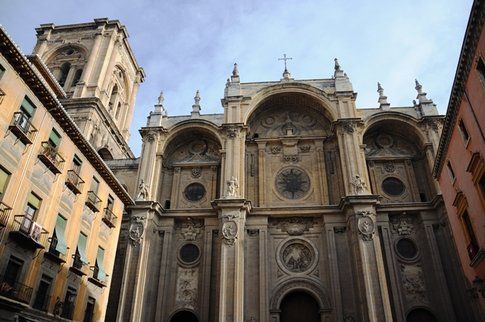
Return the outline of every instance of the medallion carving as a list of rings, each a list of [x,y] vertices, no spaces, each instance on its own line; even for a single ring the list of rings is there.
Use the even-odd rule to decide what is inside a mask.
[[[283,244],[279,251],[279,262],[284,270],[290,273],[301,273],[309,271],[315,267],[316,263],[316,252],[314,248],[310,243],[305,240],[301,239],[292,239]]]
[[[140,216],[132,216],[131,218],[131,222],[129,230],[129,237],[132,243],[132,245],[136,247],[136,246],[140,244],[140,240],[141,240],[144,233],[145,227],[145,218]]]
[[[369,241],[373,239],[373,236],[375,232],[375,225],[374,221],[372,217],[375,216],[372,212],[368,211],[362,211],[358,213],[358,218],[357,225],[359,233],[363,241]]]
[[[222,230],[223,240],[226,244],[230,245],[234,245],[235,242],[237,238],[238,231],[238,227],[236,222],[232,220],[230,220],[223,223]]]

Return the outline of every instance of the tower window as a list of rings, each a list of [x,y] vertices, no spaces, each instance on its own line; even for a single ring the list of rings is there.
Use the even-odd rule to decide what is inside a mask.
[[[81,77],[83,71],[82,69],[78,69],[75,74],[72,85],[75,86],[79,81]]]
[[[63,88],[66,82],[67,78],[67,77],[71,67],[71,64],[67,62],[61,66],[61,73],[59,79],[59,83]]]
[[[117,107],[115,115],[115,119],[118,120],[121,108],[121,103],[119,102],[117,106]]]
[[[108,107],[110,111],[114,108],[118,94],[118,88],[117,84],[115,84],[112,90],[110,98],[109,105]]]

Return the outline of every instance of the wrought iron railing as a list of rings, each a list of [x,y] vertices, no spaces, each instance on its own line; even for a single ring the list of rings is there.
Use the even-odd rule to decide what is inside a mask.
[[[14,280],[9,279],[4,276],[0,275],[0,295],[22,302],[26,303],[30,302],[32,296],[33,288]]]
[[[110,208],[105,208],[104,210],[103,219],[102,217],[103,222],[105,222],[107,226],[111,227],[109,228],[114,228],[116,224],[116,221],[117,217]]]
[[[66,319],[71,320],[73,316],[75,305],[74,307],[74,302],[68,302],[66,301],[63,303],[61,317],[62,317]]]
[[[81,256],[78,254],[74,254],[73,256],[73,260],[72,267],[78,270],[82,270],[83,266],[87,265],[81,260]]]
[[[44,248],[47,239],[48,231],[39,225],[32,219],[30,215],[25,214],[23,215],[18,215],[14,216],[14,220],[10,234],[21,235],[23,238],[16,240],[28,243],[27,246],[31,246],[35,248]]]
[[[39,294],[37,292],[34,302],[32,306],[33,308],[44,312],[48,312],[51,296],[49,296],[39,297]]]
[[[66,183],[65,183],[68,188],[76,194],[80,194],[82,189],[83,184],[85,183],[83,179],[81,178],[77,172],[73,170],[69,170],[67,173]]]
[[[40,152],[38,156],[50,170],[56,174],[62,172],[63,164],[65,161],[63,157],[58,153],[57,147],[52,146],[49,142],[45,141],[46,142],[42,142]]]
[[[62,253],[57,250],[58,238],[54,235],[51,237],[47,239],[50,243],[48,251],[43,254],[48,256],[52,259],[58,262],[65,262],[66,260],[66,255]]]
[[[13,133],[25,144],[31,144],[35,136],[35,132],[38,130],[31,124],[29,116],[23,112],[19,111],[14,113],[12,120],[9,126],[9,130]]]
[[[0,202],[0,228],[5,227],[6,227],[7,224],[9,219],[12,208],[2,202]]]
[[[85,202],[88,207],[95,212],[99,212],[99,205],[101,202],[101,200],[94,191],[88,191],[87,196],[86,202]]]

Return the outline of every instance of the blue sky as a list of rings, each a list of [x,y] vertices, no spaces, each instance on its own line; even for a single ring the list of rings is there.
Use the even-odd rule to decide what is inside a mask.
[[[289,70],[295,79],[328,78],[333,75],[333,58],[337,56],[342,67],[349,76],[357,94],[357,107],[378,107],[376,82],[380,81],[392,106],[409,106],[415,98],[414,79],[418,79],[441,113],[445,114],[472,0],[416,1],[320,1],[250,0],[246,1],[148,0],[91,1],[55,0],[32,1],[24,0],[0,0],[0,22],[27,55],[35,45],[35,28],[42,23],[52,22],[58,25],[90,21],[99,17],[117,19],[127,26],[130,37],[129,41],[140,65],[144,68],[147,75],[145,82],[141,85],[137,99],[130,143],[136,156],[142,147],[138,129],[145,124],[146,118],[161,90],[165,93],[165,106],[170,116],[190,113],[195,91],[200,89],[202,113],[222,113],[221,101],[226,78],[230,75],[233,63],[237,61],[242,82],[276,80],[281,78],[283,64],[276,59],[285,53],[294,58],[289,63]]]

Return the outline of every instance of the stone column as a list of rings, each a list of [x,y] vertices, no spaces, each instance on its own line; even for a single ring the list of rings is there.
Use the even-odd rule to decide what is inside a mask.
[[[345,209],[352,253],[355,265],[355,274],[358,285],[360,299],[362,302],[363,321],[376,322],[392,321],[392,316],[387,284],[385,269],[379,237],[377,230],[375,205],[377,204],[378,196],[368,195],[362,195],[358,196],[349,196],[345,198]]]
[[[217,199],[212,203],[213,207],[218,213],[220,234],[222,241],[220,251],[220,259],[217,286],[218,297],[219,303],[218,322],[244,322],[244,244],[246,215],[250,211],[251,207],[250,202],[244,199]]]
[[[233,123],[229,124],[223,124],[226,139],[225,142],[225,159],[223,171],[221,178],[224,185],[229,180],[234,177],[237,180],[239,188],[238,196],[244,196],[245,178],[244,179],[245,159],[245,133],[246,127],[241,123]],[[225,191],[225,187],[223,186],[223,191]]]
[[[93,46],[91,49],[87,62],[85,66],[79,82],[74,93],[73,97],[83,97],[86,93],[86,89],[89,84],[88,84],[91,77],[95,61],[96,61],[101,41],[103,37],[103,33],[100,29],[95,35],[95,38]]]
[[[155,175],[155,171],[160,171],[160,169],[157,165],[157,160],[161,163],[161,159],[157,158],[157,148],[159,141],[160,136],[158,132],[151,130],[142,130],[142,139],[143,143],[142,152],[141,158],[142,162],[139,167],[138,177],[137,185],[141,183],[142,179],[148,188],[148,195],[145,200],[155,200],[157,196],[150,193],[156,191],[155,186],[158,180],[153,179],[159,177]],[[138,198],[139,191],[138,190],[134,198]]]

